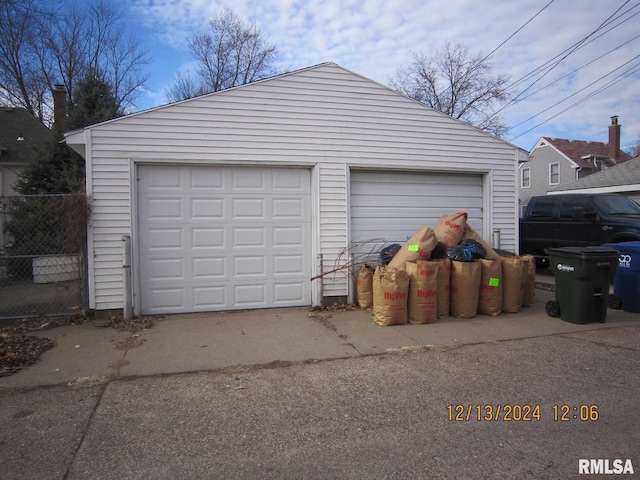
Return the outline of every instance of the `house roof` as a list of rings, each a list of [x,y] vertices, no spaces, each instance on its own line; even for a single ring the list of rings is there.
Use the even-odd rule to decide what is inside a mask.
[[[34,117],[25,108],[0,107],[0,163],[26,163],[37,154],[38,148],[54,139],[53,133]]]
[[[204,99],[228,95],[232,92],[241,89],[249,89],[253,88],[258,84],[272,81],[280,78],[298,75],[307,71],[329,67],[343,71],[375,84],[420,105],[423,108],[433,110],[434,109],[400,92],[366,77],[362,75],[349,70],[333,62],[327,62],[303,68],[293,71],[283,73],[251,83],[240,85],[223,90],[202,95],[202,96],[191,98],[145,110],[84,127],[84,129],[79,129],[68,131],[64,134],[66,143],[83,156],[85,156],[85,142],[84,131],[102,127],[103,125],[113,123],[125,121],[130,118],[149,114],[155,111],[166,109]],[[475,127],[462,121],[449,116],[444,113],[437,111],[437,113],[467,127],[480,131],[484,135],[494,138],[498,141],[508,145],[516,150],[517,161],[525,161],[528,156],[528,151],[503,139],[481,131]]]
[[[564,191],[600,188],[615,187],[622,187],[634,185],[640,185],[640,156],[637,156],[632,159],[598,172],[594,173],[564,186],[557,187],[552,191]]]
[[[612,166],[616,164],[614,160],[609,155],[609,147],[608,143],[579,140],[575,140],[561,139],[549,137],[543,137],[538,145],[543,145],[545,142],[553,147],[572,161],[579,167],[594,167],[593,162],[588,158],[597,157],[606,159],[608,165]],[[619,163],[625,162],[631,158],[629,155],[621,151]]]

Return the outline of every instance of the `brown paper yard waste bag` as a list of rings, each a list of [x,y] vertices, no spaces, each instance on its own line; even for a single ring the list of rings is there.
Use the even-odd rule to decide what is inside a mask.
[[[484,258],[489,259],[499,259],[500,257],[498,253],[493,249],[489,243],[485,241],[481,235],[474,229],[470,225],[466,224],[463,235],[462,240],[472,239],[478,242],[485,248],[486,252]]]
[[[458,245],[462,239],[466,224],[467,216],[467,212],[459,212],[452,215],[444,214],[441,216],[434,230],[437,241],[447,247]]]
[[[441,318],[449,316],[450,312],[450,287],[451,261],[447,258],[443,259],[434,259],[429,261],[428,263],[433,263],[438,265],[438,272],[437,279],[438,277],[437,294],[437,318]]]
[[[413,262],[419,260],[429,260],[431,252],[436,246],[438,241],[432,229],[428,227],[421,227],[402,247],[387,265],[399,269],[404,269],[406,262]]]
[[[373,307],[373,275],[375,271],[374,267],[365,263],[360,269],[357,276],[356,283],[357,298],[359,306],[364,309]]]
[[[433,323],[437,317],[437,298],[438,276],[438,264],[433,262],[423,261],[418,260],[417,263],[407,262],[405,268],[409,276],[408,307],[408,322],[414,324],[422,324]]]
[[[478,307],[478,313],[486,315],[496,316],[501,314],[503,301],[502,294],[502,262],[498,259],[492,260],[484,259],[480,259],[479,262],[481,266],[481,278],[480,293]]]
[[[407,272],[403,269],[397,269],[389,266],[383,267],[378,266],[374,272],[373,281],[373,319],[376,324],[384,326],[406,324],[408,321],[407,306],[409,282],[409,278]]]
[[[503,312],[510,313],[516,313],[520,312],[524,296],[527,271],[522,257],[514,256],[509,257],[501,257],[503,276]]]
[[[527,277],[522,306],[527,307],[532,306],[535,294],[536,272],[536,268],[535,257],[528,255],[522,257],[527,267]]]
[[[478,310],[481,276],[481,265],[478,261],[468,262],[451,261],[451,315],[458,318],[471,318],[476,316]]]

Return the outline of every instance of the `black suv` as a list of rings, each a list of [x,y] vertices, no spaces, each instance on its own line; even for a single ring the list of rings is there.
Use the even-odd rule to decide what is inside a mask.
[[[629,241],[640,241],[640,206],[628,197],[615,194],[578,194],[574,193],[534,197],[530,199],[524,216],[520,220],[520,254],[531,254],[543,262],[547,257],[545,249],[554,247],[577,246],[590,246]]]

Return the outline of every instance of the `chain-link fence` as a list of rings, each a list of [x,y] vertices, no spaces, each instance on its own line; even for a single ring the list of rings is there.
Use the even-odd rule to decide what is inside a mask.
[[[86,224],[88,217],[88,206],[85,195],[35,195],[30,196],[0,197],[0,319],[66,315],[82,313],[86,306]]]

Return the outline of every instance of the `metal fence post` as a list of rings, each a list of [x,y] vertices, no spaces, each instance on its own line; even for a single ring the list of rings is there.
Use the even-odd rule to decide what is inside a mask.
[[[123,316],[125,320],[131,319],[133,315],[132,308],[131,274],[131,237],[128,235],[122,235],[123,249]]]

